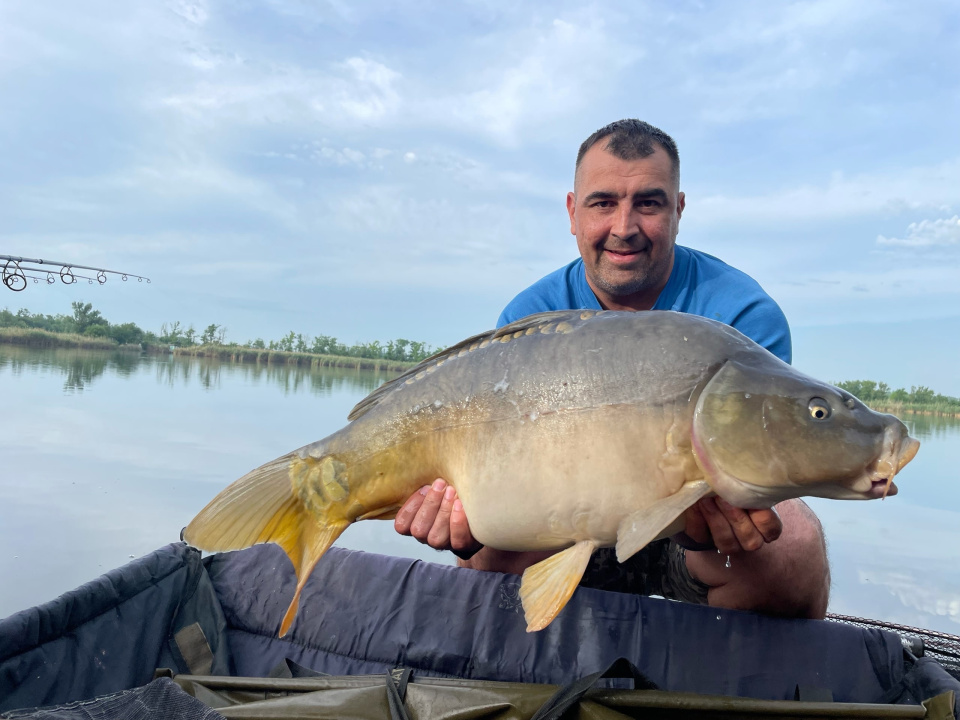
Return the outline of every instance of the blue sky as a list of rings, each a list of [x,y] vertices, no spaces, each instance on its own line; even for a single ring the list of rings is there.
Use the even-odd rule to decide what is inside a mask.
[[[111,320],[157,329],[163,321],[226,325],[228,339],[277,338],[290,329],[355,341],[407,337],[442,346],[492,326],[504,304],[522,288],[576,256],[564,208],[577,146],[592,130],[621,117],[640,117],[668,131],[679,143],[687,205],[677,242],[707,251],[752,274],[783,307],[794,330],[796,365],[829,381],[862,376],[960,395],[960,80],[960,10],[954,2],[895,3],[882,1],[569,3],[264,1],[38,2],[6,0],[0,7],[0,253],[92,264],[150,276],[150,286],[112,282],[102,287],[31,286],[18,296],[2,288],[0,306],[64,313],[73,299],[92,302]]]

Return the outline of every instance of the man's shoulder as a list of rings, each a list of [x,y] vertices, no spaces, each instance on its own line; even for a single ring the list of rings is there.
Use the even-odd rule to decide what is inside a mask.
[[[711,282],[720,282],[732,287],[741,286],[766,294],[755,279],[745,272],[708,253],[688,247],[677,246],[677,252],[685,254],[689,269],[688,275],[690,282],[699,285]]]
[[[579,296],[582,292],[579,286],[582,281],[583,271],[582,259],[578,258],[572,262],[550,273],[523,290],[508,303],[501,314],[497,324],[500,327],[532,314],[541,312],[579,308],[582,300]]]
[[[683,253],[686,266],[684,287],[675,293],[676,299],[672,308],[720,321],[732,326],[789,363],[792,355],[789,325],[781,308],[753,277],[741,270],[705,252],[678,246],[678,251]]]
[[[742,308],[756,302],[776,304],[755,279],[745,272],[707,253],[689,248],[676,246],[677,262],[681,270],[675,287],[669,287],[667,300],[672,309],[701,314],[708,317],[718,314],[724,316],[715,318],[729,323]]]

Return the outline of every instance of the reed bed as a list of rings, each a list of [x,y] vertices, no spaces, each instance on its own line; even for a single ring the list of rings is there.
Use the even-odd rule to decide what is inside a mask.
[[[186,348],[177,348],[173,351],[175,355],[216,359],[224,362],[251,363],[266,365],[292,365],[317,369],[326,368],[360,369],[393,372],[404,372],[418,363],[381,359],[270,350],[237,346],[206,345]]]
[[[935,403],[886,402],[882,403],[871,403],[871,407],[878,412],[889,413],[898,416],[904,414],[912,414],[960,418],[960,407],[955,403]]]
[[[50,332],[42,329],[32,328],[0,327],[0,343],[10,344],[38,348],[70,348],[96,350],[111,350],[128,348],[140,351],[139,345],[129,346],[122,346],[112,339],[91,337],[81,335]]]

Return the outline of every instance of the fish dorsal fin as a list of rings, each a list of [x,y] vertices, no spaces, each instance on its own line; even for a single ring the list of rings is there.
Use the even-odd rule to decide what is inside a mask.
[[[427,358],[397,377],[383,384],[363,399],[353,408],[348,416],[348,421],[352,421],[362,416],[378,404],[388,394],[418,375],[439,364],[459,355],[464,351],[469,352],[476,349],[484,342],[491,342],[507,335],[543,327],[552,323],[585,319],[594,315],[597,311],[551,311],[531,315],[497,329],[484,332],[470,337]]]
[[[379,403],[382,398],[404,383],[408,379],[433,366],[441,359],[445,360],[471,345],[493,337],[495,331],[488,331],[468,338],[427,358],[417,365],[411,368],[395,378],[381,385],[362,400],[353,408],[348,416],[348,421],[352,421],[362,416]]]

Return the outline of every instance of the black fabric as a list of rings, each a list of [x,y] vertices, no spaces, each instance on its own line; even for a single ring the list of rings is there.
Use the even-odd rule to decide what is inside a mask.
[[[278,547],[266,545],[235,553],[219,554],[208,559],[208,568],[229,625],[228,633],[238,675],[262,676],[286,658],[330,675],[381,674],[397,666],[411,667],[418,676],[455,677],[562,685],[602,669],[619,657],[629,658],[654,682],[666,690],[791,700],[798,685],[828,689],[838,702],[872,702],[903,678],[902,645],[895,634],[820,621],[785,620],[652,598],[580,588],[555,621],[542,632],[526,633],[518,595],[520,578],[332,548],[318,564],[301,597],[299,614],[288,636],[277,639],[278,626],[295,588],[292,567]]]
[[[953,709],[955,717],[960,719],[960,682],[933,659],[925,657],[917,658],[905,650],[905,673],[902,680],[876,700],[885,704],[918,704],[931,697],[950,691],[955,692],[955,704]]]
[[[619,656],[629,658],[642,673],[666,691],[791,700],[798,687],[828,690],[837,702],[917,702],[949,689],[960,693],[960,683],[927,657],[905,663],[899,638],[892,633],[827,622],[778,619],[580,587],[556,620],[542,632],[526,634],[518,593],[520,578],[332,548],[318,565],[303,593],[298,617],[288,637],[277,638],[278,627],[295,588],[292,566],[279,548],[269,545],[212,556],[201,563],[199,553],[180,544],[161,549],[49,603],[0,621],[0,710],[68,703],[148,683],[157,665],[189,672],[173,637],[195,623],[212,656],[210,673],[265,677],[281,662],[284,677],[307,678],[316,675],[382,675],[399,667],[412,669],[419,678],[450,677],[561,685],[603,669]]]
[[[225,621],[198,552],[179,543],[160,549],[38,607],[25,610],[0,622],[0,710],[68,703],[131,688],[151,681],[155,667],[168,666],[187,673],[189,667],[179,656],[172,637],[177,630],[199,621],[213,650],[212,672],[229,672],[228,651],[222,640]]]
[[[0,718],[15,720],[154,720],[159,717],[168,720],[224,720],[222,715],[188,694],[168,678],[160,678],[144,686],[96,698],[58,706],[29,709],[0,714]]]
[[[602,678],[628,678],[633,680],[635,690],[655,690],[659,688],[639,671],[634,664],[625,658],[619,658],[607,668],[575,681],[559,689],[540,709],[531,720],[559,720],[574,706],[578,704],[588,690],[594,687],[598,680]]]

